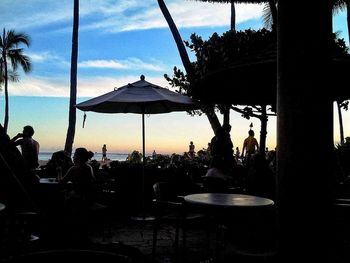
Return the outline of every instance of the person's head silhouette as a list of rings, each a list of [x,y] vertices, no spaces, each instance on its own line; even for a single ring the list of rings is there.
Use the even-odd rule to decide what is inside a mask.
[[[28,125],[26,126],[24,126],[23,131],[23,135],[27,137],[32,137],[34,134],[34,130],[32,126]]]

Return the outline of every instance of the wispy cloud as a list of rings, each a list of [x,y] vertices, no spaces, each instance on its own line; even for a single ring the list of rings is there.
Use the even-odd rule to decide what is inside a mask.
[[[229,25],[230,21],[230,7],[226,4],[217,4],[194,1],[173,1],[167,6],[177,26],[180,28],[201,27],[208,26],[212,27]],[[83,26],[82,25],[82,30],[100,29],[109,32],[115,32],[150,29],[155,28],[161,28],[168,27],[164,18],[158,5],[151,5],[147,8],[143,8],[142,12],[138,12],[131,15],[126,15],[126,13],[115,14],[99,21]],[[237,24],[244,22],[251,19],[257,19],[261,17],[263,7],[262,5],[242,4],[236,4],[236,20]]]
[[[77,67],[84,68],[94,68],[115,69],[127,69],[138,70],[143,69],[141,70],[157,71],[162,72],[160,71],[165,71],[165,66],[162,66],[161,63],[153,64],[145,62],[137,58],[129,58],[126,60],[91,60],[80,62]]]
[[[165,20],[156,2],[152,0],[136,1],[138,0],[130,0],[126,1],[122,0],[85,0],[80,2],[80,30],[94,30],[98,29],[107,32],[116,32],[157,28],[167,27]],[[38,0],[24,1],[14,0],[2,0],[0,4],[0,8],[2,12],[0,19],[0,24],[8,28],[26,29],[40,27],[60,23],[62,24],[61,29],[57,28],[53,29],[64,31],[67,25],[62,23],[72,22],[73,10],[73,1],[69,0],[54,1]],[[230,8],[228,4],[210,3],[197,1],[171,0],[165,2],[178,27],[189,27],[218,26],[229,25],[230,21]],[[251,19],[261,18],[262,5],[256,5],[236,4],[236,20],[238,24]],[[19,12],[23,14],[21,20],[16,19],[14,12]]]
[[[45,51],[43,52],[26,52],[26,55],[28,55],[32,61],[33,62],[41,63],[49,61],[61,61],[63,60],[60,56],[56,55],[49,51]]]
[[[70,92],[69,87],[69,80],[66,78],[47,78],[33,77],[29,78],[25,77],[19,83],[10,83],[9,88],[9,94],[19,96],[40,96],[63,97],[69,97]],[[114,89],[139,80],[140,76],[138,75],[127,75],[129,76],[114,77],[116,78],[98,76],[89,78],[79,77],[78,82],[78,88],[77,92],[79,97],[92,97],[101,95]],[[146,77],[146,80],[150,82],[164,87],[168,87],[168,84],[163,77]]]

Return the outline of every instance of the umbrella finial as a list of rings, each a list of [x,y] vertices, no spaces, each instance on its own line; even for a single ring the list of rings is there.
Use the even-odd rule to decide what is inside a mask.
[[[143,75],[141,75],[140,78],[143,82],[145,80],[145,76]]]

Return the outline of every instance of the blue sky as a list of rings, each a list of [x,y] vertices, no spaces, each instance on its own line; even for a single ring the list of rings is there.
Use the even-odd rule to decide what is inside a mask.
[[[89,97],[97,96],[139,79],[140,74],[146,75],[146,80],[165,87],[169,86],[163,77],[165,73],[171,75],[173,66],[182,67],[176,46],[165,20],[155,0],[136,1],[106,0],[80,0],[80,15],[78,77],[78,100],[82,101]],[[31,37],[32,45],[24,51],[33,61],[33,71],[27,75],[21,74],[20,83],[10,83],[9,90],[11,103],[10,110],[9,136],[15,136],[25,124],[33,124],[42,150],[54,150],[63,148],[68,120],[68,104],[73,5],[73,0],[50,1],[44,0],[1,0],[0,5],[0,27],[26,33]],[[88,113],[86,128],[81,128],[83,112],[77,111],[77,126],[75,147],[84,146],[98,152],[105,142],[111,151],[126,152],[134,150],[141,150],[141,116],[133,114],[119,114],[115,115]],[[172,113],[146,117],[146,146],[148,152],[156,151],[166,153],[187,151],[189,141],[193,140],[198,150],[205,147],[213,134],[206,117],[191,117],[183,113]],[[205,39],[215,32],[221,33],[229,30],[230,14],[229,4],[216,4],[185,0],[165,0],[183,39],[188,40],[191,33],[196,33]],[[250,28],[257,29],[262,26],[261,19],[263,5],[249,5],[237,4],[237,30]],[[235,146],[241,147],[244,138],[252,121],[255,129],[259,131],[259,121],[242,119],[239,114],[232,113],[232,135]],[[339,13],[334,19],[334,31],[341,31],[340,36],[347,40],[345,13]],[[268,147],[275,148],[275,118],[270,118],[268,138]],[[2,121],[4,100],[2,90],[0,100],[0,121]]]

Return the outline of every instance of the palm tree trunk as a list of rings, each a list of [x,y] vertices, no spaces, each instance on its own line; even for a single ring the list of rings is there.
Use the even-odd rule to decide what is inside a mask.
[[[261,108],[261,115],[260,119],[261,123],[260,140],[259,146],[259,152],[263,155],[265,155],[266,142],[267,132],[267,125],[268,119],[266,110],[267,106],[266,105],[262,105]]]
[[[78,40],[79,18],[79,0],[74,0],[74,11],[73,24],[72,47],[71,61],[70,90],[70,94],[69,117],[69,121],[67,133],[65,146],[65,150],[69,155],[72,153],[72,149],[74,140],[75,133],[76,119],[76,110],[75,106],[76,104],[77,82],[77,71],[78,49]]]
[[[174,22],[163,0],[158,0],[158,3],[163,15],[167,22],[177,46],[183,65],[187,74],[188,79],[190,83],[193,83],[195,78],[194,74],[194,70],[191,63],[187,52],[184,44],[175,23]],[[206,115],[209,121],[214,132],[219,125],[220,127],[220,123],[214,111],[215,110],[211,110],[205,109],[203,111]]]
[[[344,132],[342,116],[341,106],[341,102],[340,101],[336,101],[337,105],[338,114],[339,122],[340,137],[340,141],[342,145],[343,144],[345,139],[344,138]]]
[[[224,110],[223,113],[223,125],[226,124],[230,124],[230,111],[231,105],[223,105]],[[235,4],[232,0],[231,5],[231,30],[236,30],[236,17]]]
[[[165,4],[163,0],[158,0],[158,3],[163,15],[167,22],[177,46],[181,59],[188,76],[189,81],[192,82],[194,79],[194,71],[189,58],[184,44],[177,28]]]
[[[277,9],[275,0],[269,0],[269,5],[272,18],[272,31],[276,31],[277,19]]]
[[[348,0],[347,0],[345,4],[346,4],[347,16],[347,22],[348,36],[350,40],[350,1]]]
[[[3,52],[2,57],[3,55],[4,71],[4,84],[5,102],[5,107],[4,124],[4,129],[5,133],[7,133],[9,118],[9,105],[8,88],[8,70],[7,65],[6,52]],[[5,37],[5,32],[4,35]]]
[[[235,8],[235,4],[232,0],[231,5],[231,30],[236,30],[236,15]]]

